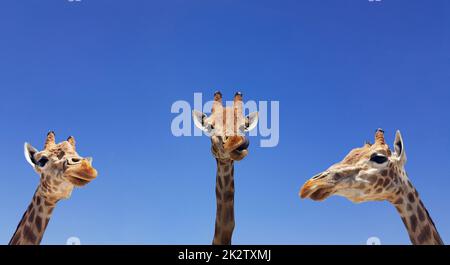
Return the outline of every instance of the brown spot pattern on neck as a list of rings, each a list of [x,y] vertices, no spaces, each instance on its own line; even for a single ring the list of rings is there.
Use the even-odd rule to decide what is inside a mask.
[[[56,206],[54,202],[49,201],[38,192],[39,188],[34,195],[32,200],[27,209],[23,215],[21,220],[18,225],[15,232],[12,237],[9,243],[11,245],[36,245],[40,244],[54,208]]]
[[[234,213],[234,162],[231,160],[221,160],[217,159],[216,189],[216,202],[217,206],[216,213],[215,230],[213,242],[214,245],[230,245],[235,224]]]
[[[403,186],[403,192],[391,201],[395,206],[402,219],[403,222],[408,232],[411,242],[415,245],[442,245],[443,242],[432,219],[420,198],[417,191],[413,186],[409,179]]]

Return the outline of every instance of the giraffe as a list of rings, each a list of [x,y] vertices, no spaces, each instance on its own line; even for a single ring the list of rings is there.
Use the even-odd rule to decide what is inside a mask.
[[[55,142],[55,135],[52,130],[47,135],[43,151],[37,150],[29,144],[25,142],[24,149],[24,153],[25,157],[28,162],[40,176],[40,182],[29,205],[16,229],[14,234],[9,243],[11,245],[38,245],[41,241],[53,211],[56,205],[59,200],[69,198],[74,187],[80,187],[85,185],[97,177],[97,171],[91,166],[92,158],[84,158],[78,155],[76,151],[74,137],[70,136],[67,140],[57,144]]]
[[[401,217],[413,245],[431,244],[438,245],[444,244],[434,224],[417,191],[409,180],[405,171],[406,155],[401,133],[397,130],[394,142],[394,152],[391,151],[385,141],[383,129],[377,129],[374,144],[366,143],[363,147],[354,149],[340,162],[332,166],[323,172],[314,176],[306,182],[300,191],[301,198],[310,198],[316,201],[322,201],[332,195],[340,195],[355,203],[370,201],[381,201],[386,200],[393,204]]]
[[[248,153],[249,141],[245,134],[256,127],[258,120],[258,113],[254,112],[245,117],[243,114],[243,95],[239,91],[235,94],[232,106],[224,107],[222,103],[222,93],[218,91],[214,93],[214,99],[212,109],[210,116],[198,111],[193,110],[193,116],[194,124],[208,135],[211,139],[211,151],[216,160],[217,165],[216,178],[216,214],[214,238],[212,244],[215,245],[230,245],[235,224],[234,213],[234,161],[241,161]]]

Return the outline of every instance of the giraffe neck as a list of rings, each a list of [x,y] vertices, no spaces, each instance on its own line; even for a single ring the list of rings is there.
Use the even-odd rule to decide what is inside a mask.
[[[24,214],[14,234],[9,243],[11,245],[38,245],[41,241],[53,211],[56,205],[56,202],[48,199],[40,193],[40,185],[34,195],[32,200]]]
[[[231,160],[217,160],[216,189],[216,199],[217,205],[214,237],[213,241],[213,245],[230,245],[235,224],[234,215],[234,162]]]
[[[404,181],[403,189],[399,189],[397,197],[390,201],[393,203],[401,217],[404,224],[408,232],[412,244],[417,245],[442,245],[443,242],[436,228],[434,223],[420,198],[418,193],[409,180]]]

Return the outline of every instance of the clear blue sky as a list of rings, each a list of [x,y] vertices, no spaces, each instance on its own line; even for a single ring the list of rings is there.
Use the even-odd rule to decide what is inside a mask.
[[[171,103],[180,99],[192,102],[194,91],[210,95],[217,89],[230,99],[236,90],[242,91],[247,100],[280,100],[280,144],[275,148],[260,148],[253,138],[248,157],[236,165],[236,224],[234,244],[364,244],[369,236],[378,236],[384,244],[409,244],[409,238],[395,209],[386,202],[373,202],[356,205],[340,197],[333,197],[322,203],[299,199],[298,190],[307,179],[343,158],[350,149],[362,145],[379,126],[385,129],[388,141],[392,143],[396,128],[402,131],[408,158],[407,170],[446,243],[450,241],[450,140],[450,2],[446,0],[383,0],[380,4],[364,0],[320,1],[128,1],[84,0],[80,3],[71,3],[65,0],[43,1],[25,1],[7,0],[0,3],[0,180],[0,244],[8,243],[38,184],[38,177],[23,158],[23,142],[27,141],[41,149],[47,131],[54,130],[59,141],[74,134],[80,155],[92,156],[100,176],[85,188],[75,190],[71,199],[59,203],[44,237],[43,244],[64,244],[69,236],[78,236],[83,244],[210,244],[213,236],[215,211],[215,164],[207,137],[173,137],[170,130],[171,120],[176,116],[170,112]]]

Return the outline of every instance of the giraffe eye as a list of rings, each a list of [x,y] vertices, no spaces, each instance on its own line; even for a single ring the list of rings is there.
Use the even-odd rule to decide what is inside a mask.
[[[47,157],[42,157],[37,163],[38,166],[40,167],[44,167],[48,161],[49,161]]]
[[[375,153],[371,155],[370,160],[371,161],[376,163],[381,164],[385,163],[387,161],[387,157],[386,156]]]

